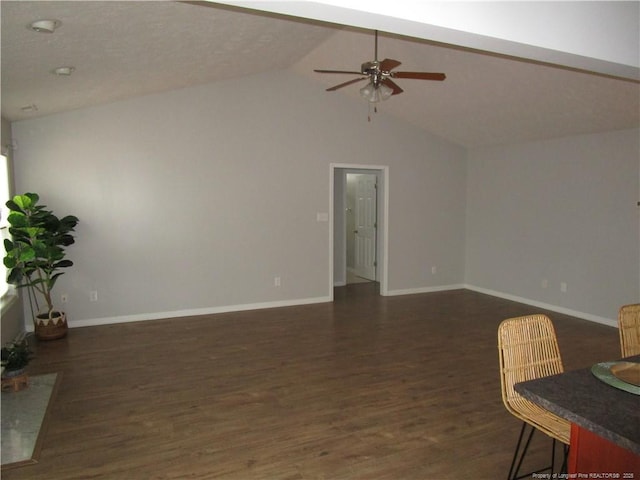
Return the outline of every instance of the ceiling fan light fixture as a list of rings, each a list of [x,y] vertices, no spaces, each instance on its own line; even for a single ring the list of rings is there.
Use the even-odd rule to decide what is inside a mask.
[[[391,97],[393,93],[393,89],[387,86],[387,85],[383,83],[378,86],[378,90],[380,94],[382,100],[384,101]]]
[[[374,103],[376,102],[375,94],[375,90],[374,86],[370,83],[367,83],[366,85],[359,90],[361,97],[362,97],[368,101]]]
[[[360,89],[360,95],[364,98],[371,103],[378,103],[381,101],[387,100],[393,93],[393,90],[389,87],[383,84],[375,85],[371,82],[366,85]]]
[[[28,28],[33,31],[40,33],[52,34],[61,24],[60,20],[50,19],[44,19],[40,20],[37,20],[29,24]]]

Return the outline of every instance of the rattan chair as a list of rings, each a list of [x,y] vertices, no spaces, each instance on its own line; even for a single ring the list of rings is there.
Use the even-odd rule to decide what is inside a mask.
[[[563,372],[563,366],[553,324],[547,316],[539,314],[503,320],[498,329],[498,341],[502,398],[505,406],[508,411],[523,422],[509,472],[508,480],[531,477],[533,473],[539,473],[549,470],[553,473],[555,458],[556,439],[564,444],[564,455],[562,470],[566,469],[567,458],[570,435],[570,423],[523,397],[515,391],[514,384]],[[532,437],[536,429],[552,438],[551,465],[533,472],[518,476],[521,465]],[[530,431],[526,443],[522,444],[527,427]]]
[[[621,307],[619,311],[618,322],[620,339],[621,351],[623,357],[635,355],[640,355],[640,304],[629,304]]]

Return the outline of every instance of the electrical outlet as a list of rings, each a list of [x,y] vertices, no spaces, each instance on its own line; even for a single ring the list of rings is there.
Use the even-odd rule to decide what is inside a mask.
[[[541,284],[541,288],[545,289],[548,288],[548,280],[546,279],[542,279]]]
[[[94,291],[90,291],[90,301],[93,302],[97,302],[98,300],[98,294],[97,290],[92,290]]]
[[[567,291],[567,283],[565,282],[561,282],[560,284],[560,288],[561,292],[566,293]]]
[[[276,287],[280,287],[281,285],[281,277],[277,276],[275,276],[274,279],[274,286]]]
[[[437,274],[437,266],[432,266],[431,268],[431,272],[433,275]]]

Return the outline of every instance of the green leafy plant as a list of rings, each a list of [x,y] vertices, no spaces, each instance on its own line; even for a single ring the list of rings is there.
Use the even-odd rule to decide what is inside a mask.
[[[1,360],[1,365],[5,367],[6,371],[13,371],[20,370],[26,367],[32,358],[32,353],[26,340],[21,341],[23,342],[18,342],[10,343],[3,347],[0,352]]]
[[[63,269],[72,266],[73,262],[65,258],[65,248],[75,243],[72,233],[79,219],[71,214],[60,219],[44,206],[39,204],[39,196],[33,192],[15,196],[5,204],[11,211],[7,219],[12,240],[5,239],[4,244],[5,250],[4,265],[9,270],[7,282],[19,288],[28,287],[30,306],[34,316],[41,311],[38,300],[39,295],[45,300],[47,314],[51,315],[54,309],[51,292],[59,277],[64,273]]]

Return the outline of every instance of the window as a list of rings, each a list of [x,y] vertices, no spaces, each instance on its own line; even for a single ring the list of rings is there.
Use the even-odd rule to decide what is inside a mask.
[[[4,239],[9,237],[7,217],[9,212],[7,207],[5,205],[9,198],[9,183],[8,160],[6,156],[0,154],[0,235],[2,242],[0,250],[2,258],[4,258]],[[6,282],[6,277],[7,273],[3,262],[0,260],[0,298],[6,294],[9,289],[9,285]]]

